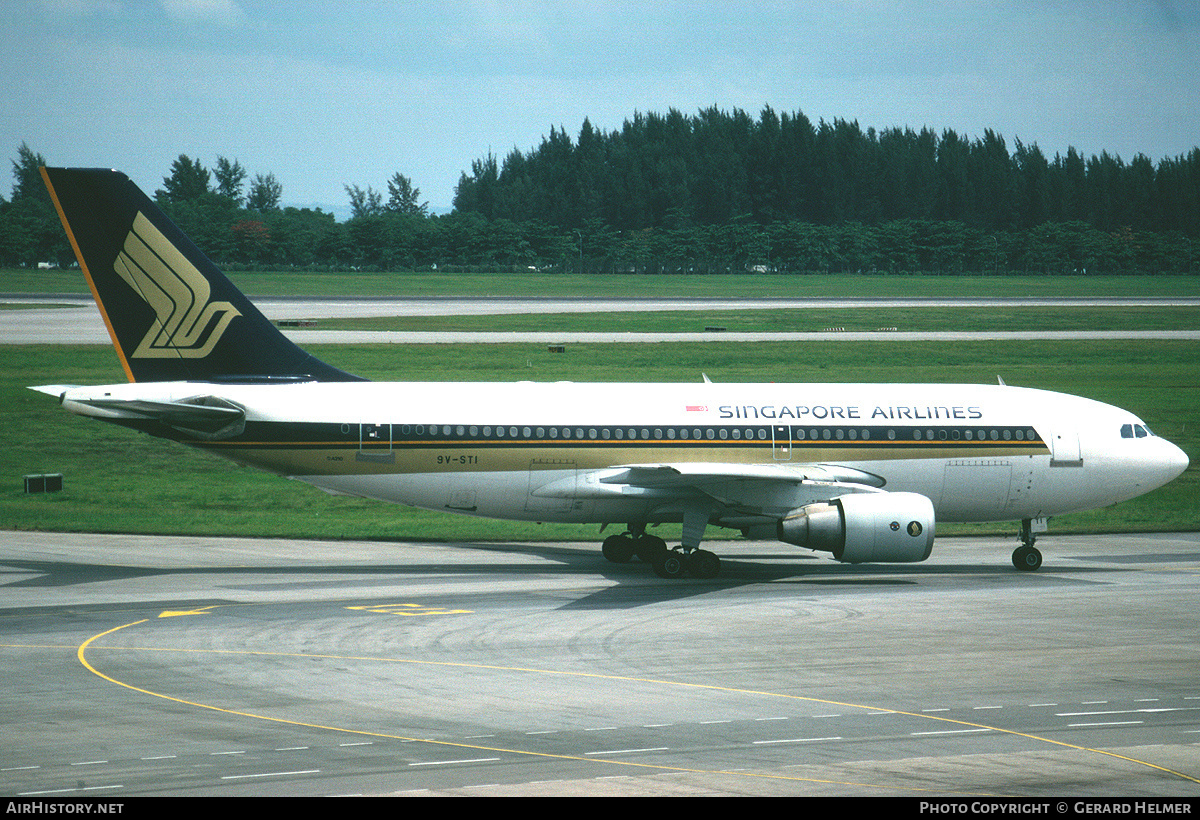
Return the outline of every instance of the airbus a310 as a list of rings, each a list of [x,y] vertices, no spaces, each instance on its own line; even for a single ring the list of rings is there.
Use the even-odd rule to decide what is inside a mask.
[[[663,577],[718,575],[720,558],[700,546],[707,526],[725,527],[830,554],[841,562],[919,562],[931,555],[937,521],[1020,521],[1022,543],[1011,556],[1017,569],[1036,570],[1043,561],[1034,541],[1050,516],[1109,505],[1146,493],[1178,477],[1189,465],[1186,455],[1125,410],[1081,397],[1001,385],[899,384],[644,384],[371,382],[321,362],[286,339],[128,177],[115,171],[45,168],[44,179],[113,341],[129,383],[95,386],[50,385],[34,388],[58,396],[67,410],[170,439],[337,493],[471,515],[518,520],[615,524],[624,529],[603,540],[603,555],[616,563],[641,558]],[[673,549],[647,529],[662,522],[682,522],[682,543]]]

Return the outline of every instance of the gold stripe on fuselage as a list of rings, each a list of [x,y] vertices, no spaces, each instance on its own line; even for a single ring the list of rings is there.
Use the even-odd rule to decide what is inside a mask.
[[[1042,441],[964,446],[964,442],[879,443],[863,446],[800,446],[793,441],[790,458],[779,458],[769,441],[735,447],[697,442],[655,442],[652,446],[621,441],[591,442],[583,446],[569,445],[548,446],[541,442],[499,443],[459,442],[450,440],[437,442],[396,442],[363,448],[319,442],[189,442],[236,461],[287,475],[364,475],[463,472],[509,472],[529,470],[532,463],[539,462],[537,469],[554,469],[553,462],[564,464],[564,469],[597,470],[625,464],[646,464],[679,462],[769,465],[847,464],[903,460],[1012,458],[1050,454]]]

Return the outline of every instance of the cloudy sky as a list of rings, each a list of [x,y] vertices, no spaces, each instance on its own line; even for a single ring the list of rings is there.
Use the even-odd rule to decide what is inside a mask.
[[[14,158],[22,141],[55,165],[120,167],[147,191],[160,186],[174,158],[185,153],[211,167],[219,155],[239,160],[250,174],[272,172],[283,185],[284,203],[347,211],[346,184],[386,191],[386,180],[397,171],[410,177],[434,210],[449,209],[458,177],[476,158],[535,147],[553,124],[576,136],[585,116],[599,129],[615,130],[636,111],[723,109],[802,111],[812,120],[855,119],[864,127],[950,128],[974,138],[990,127],[1010,141],[1036,142],[1050,157],[1073,146],[1085,154],[1177,156],[1200,144],[1200,0],[871,0],[678,2],[674,0],[457,0],[336,3],[293,0],[0,0],[0,157]]]

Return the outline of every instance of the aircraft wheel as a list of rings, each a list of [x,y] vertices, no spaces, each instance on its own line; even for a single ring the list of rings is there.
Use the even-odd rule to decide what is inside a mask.
[[[635,549],[635,544],[632,538],[624,534],[607,537],[602,544],[602,554],[609,561],[615,563],[627,563],[632,559]]]
[[[634,552],[644,563],[655,564],[660,557],[668,551],[666,543],[663,539],[653,535],[643,534],[634,541]]]
[[[698,578],[707,579],[715,578],[720,573],[720,558],[715,554],[706,550],[696,550],[689,555],[687,561],[687,568],[689,573]]]
[[[672,550],[665,550],[654,562],[654,569],[656,574],[663,578],[673,579],[682,577],[685,572],[685,557],[682,553]]]
[[[1023,546],[1017,548],[1012,555],[1012,560],[1013,564],[1018,570],[1027,571],[1036,571],[1042,566],[1042,554],[1037,548],[1030,546]]]

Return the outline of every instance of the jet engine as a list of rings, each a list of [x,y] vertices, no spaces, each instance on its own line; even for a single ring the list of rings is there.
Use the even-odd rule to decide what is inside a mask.
[[[876,562],[918,562],[930,557],[934,538],[935,519],[932,501],[923,495],[905,492],[851,493],[825,502],[810,504],[791,511],[778,522],[777,534],[780,541],[811,549],[831,552],[836,560],[849,563]]]

